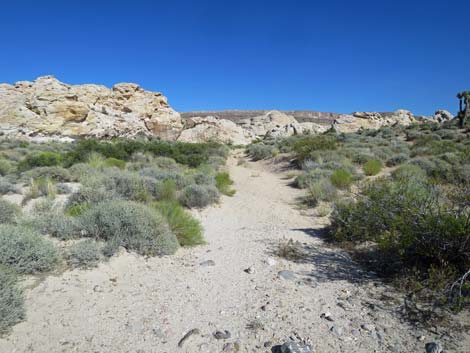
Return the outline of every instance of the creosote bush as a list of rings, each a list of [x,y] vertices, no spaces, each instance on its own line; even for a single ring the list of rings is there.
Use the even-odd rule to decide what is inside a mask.
[[[154,206],[163,216],[169,224],[171,230],[176,236],[180,245],[183,246],[191,246],[204,244],[204,241],[202,233],[202,227],[198,220],[195,219],[176,202],[163,201],[154,204]]]
[[[0,225],[0,264],[11,268],[20,273],[30,274],[52,270],[60,259],[57,251],[52,243],[44,238],[39,233],[28,227],[11,225]]]

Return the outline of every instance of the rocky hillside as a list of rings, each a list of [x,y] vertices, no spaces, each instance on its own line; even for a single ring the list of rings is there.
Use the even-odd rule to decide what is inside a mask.
[[[161,93],[148,91],[133,83],[119,83],[110,88],[94,84],[72,85],[64,84],[52,76],[42,76],[33,81],[21,81],[12,85],[0,83],[0,135],[18,138],[55,138],[88,137],[104,138],[119,137],[153,136],[172,141],[201,142],[212,140],[236,144],[249,144],[254,138],[279,137],[308,133],[319,133],[333,128],[341,132],[355,131],[360,128],[378,128],[382,126],[398,124],[407,125],[423,119],[405,110],[398,110],[392,113],[361,112],[349,114],[342,114],[305,111],[237,111],[178,113],[169,106],[166,98]],[[452,115],[445,111],[438,111],[431,119],[442,121],[451,119]]]

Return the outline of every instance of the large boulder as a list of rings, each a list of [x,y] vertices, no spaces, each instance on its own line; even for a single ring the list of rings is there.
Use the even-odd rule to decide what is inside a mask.
[[[245,145],[250,143],[255,137],[253,134],[239,126],[232,121],[211,116],[205,117],[195,117],[185,120],[185,127],[176,141],[185,142],[204,142],[215,141],[237,145]]]
[[[297,124],[298,122],[294,117],[275,110],[266,113],[266,114],[246,119],[240,120],[238,123],[242,128],[248,131],[252,134],[257,137],[263,137],[270,131],[277,129],[282,128],[290,124]]]
[[[407,126],[417,121],[413,114],[409,111],[400,109],[392,113],[366,112],[355,112],[350,115],[340,115],[333,123],[333,128],[340,132],[354,132],[360,129],[377,129],[384,126],[402,125]]]
[[[117,84],[110,89],[104,86],[91,84],[77,85],[67,85],[50,76],[40,77],[33,82],[21,81],[14,85],[0,84],[0,133],[12,136],[67,136],[104,137],[131,137],[140,135],[155,136],[169,140],[175,140],[179,135],[183,127],[180,115],[169,106],[166,98],[161,93],[146,91],[136,84],[130,83]]]
[[[432,118],[435,122],[442,123],[452,120],[454,118],[453,114],[446,110],[437,110]]]

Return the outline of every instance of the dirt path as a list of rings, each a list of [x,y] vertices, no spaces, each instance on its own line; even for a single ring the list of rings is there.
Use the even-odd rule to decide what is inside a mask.
[[[132,254],[122,254],[94,270],[74,270],[45,280],[27,292],[27,321],[16,326],[10,336],[0,341],[0,352],[132,352],[137,353],[212,352],[271,352],[271,347],[292,338],[309,341],[317,352],[424,352],[424,344],[437,338],[428,336],[422,342],[416,338],[424,334],[402,323],[373,297],[387,290],[371,281],[342,253],[327,248],[316,236],[315,218],[303,214],[293,206],[299,192],[287,186],[288,182],[259,163],[236,164],[236,159],[231,159],[230,168],[237,192],[233,198],[224,197],[221,205],[196,213],[204,226],[208,245],[179,251],[176,256],[146,260]],[[270,253],[282,240],[290,238],[301,241],[311,251],[307,261],[296,263],[276,257]],[[218,330],[231,332],[229,339],[216,339],[212,334]],[[196,329],[178,348],[179,341],[192,329]],[[284,279],[277,274],[285,270]],[[213,266],[203,262],[213,260]]]

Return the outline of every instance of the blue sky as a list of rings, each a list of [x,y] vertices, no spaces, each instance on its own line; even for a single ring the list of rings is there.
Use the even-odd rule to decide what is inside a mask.
[[[424,1],[418,0],[330,1],[255,1],[180,1],[176,0],[158,1],[88,1],[17,1],[2,1],[0,13],[0,82],[12,83],[19,80],[31,80],[41,75],[52,74],[66,83],[96,83],[110,86],[118,82],[135,82],[147,89],[161,91],[169,98],[169,103],[178,111],[236,109],[301,109],[342,112],[369,110],[384,111],[406,108],[418,114],[431,114],[440,107],[455,113],[457,106],[456,92],[470,88],[470,1]]]

